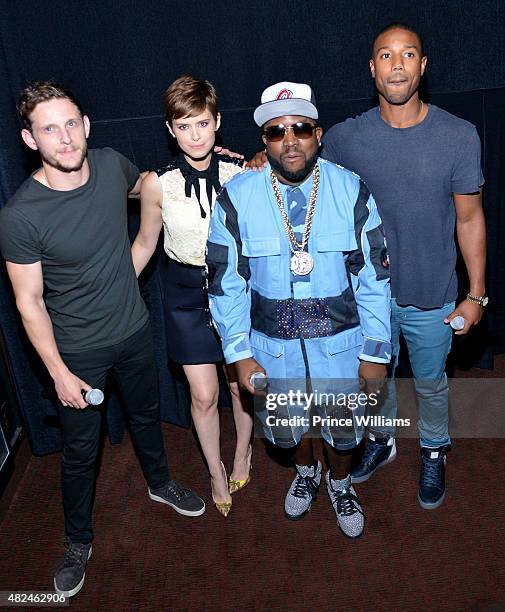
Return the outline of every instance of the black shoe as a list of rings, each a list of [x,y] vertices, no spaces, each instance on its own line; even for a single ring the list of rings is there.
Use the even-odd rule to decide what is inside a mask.
[[[374,473],[377,469],[393,461],[397,456],[395,439],[393,437],[377,438],[371,434],[362,456],[360,463],[351,470],[351,479],[352,483],[361,483],[367,481]]]
[[[427,509],[434,509],[439,507],[444,501],[446,489],[445,486],[445,468],[447,447],[443,446],[438,448],[421,448],[421,468],[418,495],[418,501],[422,508]]]
[[[149,496],[152,500],[166,504],[172,507],[179,513],[186,516],[201,516],[205,511],[205,504],[203,500],[192,491],[183,487],[174,480],[170,480],[166,485],[158,489],[148,489]]]
[[[54,576],[54,587],[56,592],[67,597],[71,597],[78,593],[84,584],[85,578],[85,571],[87,560],[91,557],[92,549],[91,543],[86,544],[78,543],[73,543],[68,539],[66,543],[67,550],[63,559]]]

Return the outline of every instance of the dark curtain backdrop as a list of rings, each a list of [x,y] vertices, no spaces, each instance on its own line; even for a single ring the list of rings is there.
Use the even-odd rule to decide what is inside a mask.
[[[43,3],[32,0],[1,0],[0,39],[0,205],[4,204],[38,161],[22,147],[14,105],[20,89],[33,80],[55,78],[76,92],[92,122],[90,146],[112,146],[130,158],[141,170],[161,167],[171,156],[164,123],[161,97],[168,84],[185,71],[211,80],[219,90],[223,120],[219,138],[231,149],[250,155],[261,145],[252,114],[264,86],[280,80],[308,82],[315,88],[323,128],[373,106],[374,89],[367,69],[371,43],[377,31],[392,21],[405,21],[421,32],[429,60],[424,87],[429,101],[476,124],[483,143],[483,162],[486,181],[485,203],[489,242],[488,286],[491,303],[485,325],[467,342],[456,345],[456,353],[470,353],[472,360],[488,358],[491,350],[505,352],[504,218],[505,66],[505,4],[503,0],[419,1],[378,0],[250,1],[220,1],[53,0]],[[0,272],[0,324],[9,353],[19,404],[36,455],[59,450],[61,443],[53,404],[47,393],[52,386],[40,362],[27,345],[15,309],[4,269]],[[162,418],[187,426],[186,393],[176,374],[166,377],[165,329],[160,312],[156,268],[142,287],[150,306],[161,376]],[[109,431],[113,440],[121,438],[123,426],[119,404],[112,393],[108,414]],[[131,204],[131,224],[135,232],[136,206]]]

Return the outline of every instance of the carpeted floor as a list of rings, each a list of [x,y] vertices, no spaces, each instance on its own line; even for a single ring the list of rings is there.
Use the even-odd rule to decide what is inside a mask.
[[[347,541],[336,528],[334,515],[324,489],[304,521],[290,522],[283,517],[283,497],[291,478],[290,471],[269,459],[262,441],[255,441],[253,482],[234,498],[234,505],[228,519],[222,518],[211,505],[207,478],[190,432],[165,426],[165,435],[174,474],[203,494],[208,504],[207,512],[196,520],[180,516],[167,507],[149,500],[129,440],[115,446],[105,445],[95,504],[95,542],[84,589],[70,604],[76,610],[366,610],[479,610],[502,601],[505,610],[505,478],[504,441],[458,441],[449,457],[449,490],[445,504],[435,512],[422,511],[415,498],[419,456],[416,441],[401,440],[398,460],[358,488],[367,516],[366,532],[358,542]],[[52,571],[62,552],[62,516],[58,483],[59,455],[32,459],[0,530],[1,543],[0,589],[50,590]],[[229,414],[223,415],[225,458],[230,465],[231,455]]]
[[[182,517],[166,506],[150,501],[128,437],[120,446],[105,442],[94,511],[95,541],[84,588],[70,603],[73,610],[211,611],[224,610],[352,611],[356,610],[425,611],[505,610],[505,440],[456,440],[448,459],[448,494],[442,507],[434,511],[421,510],[416,501],[419,458],[417,440],[399,440],[399,458],[358,489],[367,517],[365,533],[358,541],[348,541],[338,530],[330,503],[323,487],[313,508],[303,521],[289,522],[283,516],[283,499],[293,473],[270,458],[262,440],[255,440],[251,484],[236,495],[230,515],[225,519],[212,507],[208,478],[191,432],[164,425],[165,442],[174,476],[200,493],[206,500],[207,512],[199,518]],[[0,590],[52,590],[52,573],[63,552],[62,515],[59,487],[59,454],[42,458],[32,457],[0,529]],[[230,467],[233,452],[231,414],[225,411],[222,416],[224,461]]]

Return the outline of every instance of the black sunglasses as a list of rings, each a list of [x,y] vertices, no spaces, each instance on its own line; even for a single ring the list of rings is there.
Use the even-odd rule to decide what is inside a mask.
[[[313,131],[319,126],[306,122],[298,122],[286,127],[284,124],[268,126],[263,132],[267,141],[272,142],[279,142],[284,138],[287,131],[291,129],[295,137],[299,139],[307,139],[312,137]]]

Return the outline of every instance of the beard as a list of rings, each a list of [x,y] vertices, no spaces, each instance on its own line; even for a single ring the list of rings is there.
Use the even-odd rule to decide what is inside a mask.
[[[320,153],[317,150],[314,155],[307,159],[303,167],[296,171],[290,171],[284,168],[281,162],[273,157],[267,152],[267,158],[273,170],[284,179],[292,183],[301,183],[312,171],[316,163]]]
[[[80,158],[77,162],[73,162],[68,164],[63,164],[58,161],[57,157],[53,156],[46,155],[44,151],[39,148],[39,152],[42,160],[48,165],[58,170],[63,172],[68,173],[80,170],[82,168],[87,152],[87,142],[83,142],[85,143],[81,149],[81,154]]]

